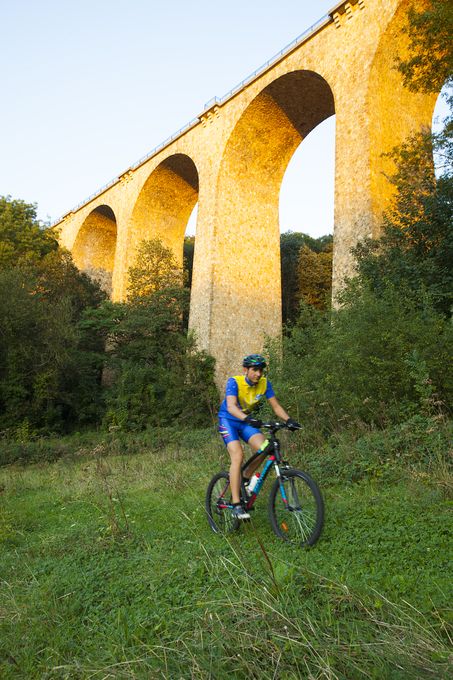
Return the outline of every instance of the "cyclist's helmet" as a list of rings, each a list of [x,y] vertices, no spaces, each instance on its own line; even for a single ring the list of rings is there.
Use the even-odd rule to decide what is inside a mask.
[[[267,365],[266,358],[259,354],[251,354],[244,357],[243,362],[243,367],[249,368],[251,367],[258,368],[262,368],[264,369]]]

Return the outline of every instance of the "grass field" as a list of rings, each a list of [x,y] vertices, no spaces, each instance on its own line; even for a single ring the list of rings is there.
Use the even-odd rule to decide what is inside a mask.
[[[272,533],[267,517],[267,494],[261,496],[252,522],[227,539],[210,532],[204,512],[204,493],[211,474],[226,464],[225,455],[215,436],[205,435],[185,445],[174,442],[134,453],[105,455],[105,447],[98,443],[55,461],[25,466],[15,464],[0,468],[0,678],[102,679],[113,678],[253,678],[291,680],[301,678],[356,679],[448,678],[451,651],[448,606],[451,601],[449,482],[443,469],[434,474],[393,466],[390,474],[385,460],[355,481],[329,475],[320,479],[322,467],[314,471],[326,499],[326,527],[318,544],[311,550],[296,550],[279,541]],[[306,465],[295,452],[291,462]]]

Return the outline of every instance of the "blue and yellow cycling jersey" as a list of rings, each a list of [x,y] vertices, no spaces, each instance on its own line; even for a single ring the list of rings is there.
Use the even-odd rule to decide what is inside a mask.
[[[262,376],[256,385],[249,382],[245,375],[240,375],[229,378],[226,385],[226,396],[219,409],[219,417],[239,420],[228,412],[226,397],[232,395],[236,396],[240,408],[245,414],[249,414],[260,407],[263,398],[268,399],[276,395],[270,381],[266,377]]]

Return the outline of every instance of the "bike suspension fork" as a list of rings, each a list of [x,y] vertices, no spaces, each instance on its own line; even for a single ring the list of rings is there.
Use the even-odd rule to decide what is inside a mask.
[[[281,492],[282,499],[286,507],[287,505],[288,507],[288,501],[283,483],[279,465],[277,461],[275,456],[271,456],[269,459],[273,461],[276,473],[277,478],[279,482],[280,494]]]

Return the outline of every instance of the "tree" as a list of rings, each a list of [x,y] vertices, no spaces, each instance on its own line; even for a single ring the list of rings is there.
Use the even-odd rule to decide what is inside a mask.
[[[70,302],[72,310],[72,319],[75,321],[80,318],[81,312],[88,307],[96,307],[106,298],[106,294],[100,287],[98,283],[77,268],[73,261],[71,253],[63,248],[59,248],[47,254],[39,261],[32,268],[36,276],[36,284],[42,296],[50,303],[54,303],[64,298]]]
[[[298,284],[297,273],[297,264],[300,249],[305,245],[305,235],[299,232],[290,232],[281,234],[280,238],[281,260],[282,300],[282,314],[284,325],[293,321],[297,314],[298,302],[296,297]]]
[[[74,318],[74,308],[71,298],[65,295],[48,297],[36,271],[28,266],[24,268],[17,267],[0,270],[0,314],[2,331],[0,337],[0,429],[13,429],[25,423],[29,431],[67,431],[73,424],[93,421],[98,414],[99,400],[99,371],[88,358],[81,345],[81,335]]]
[[[48,230],[43,230],[36,218],[36,206],[7,197],[0,200],[0,429],[12,430],[23,424],[32,431],[65,431],[75,424],[91,422],[100,416],[100,364],[93,361],[96,339],[83,336],[77,324],[84,309],[97,305],[106,297],[95,283],[76,269],[69,252],[59,248],[54,234]]]
[[[449,316],[453,302],[453,273],[451,264],[453,260],[453,183],[451,175],[451,160],[442,177],[435,179],[429,153],[432,139],[419,135],[395,151],[394,155],[398,168],[391,180],[396,188],[395,202],[385,216],[382,237],[378,240],[367,240],[359,244],[355,249],[358,282],[362,288],[370,288],[377,294],[390,287],[400,290],[401,294],[417,295],[422,291],[430,295],[437,310]]]
[[[296,298],[319,309],[325,309],[330,306],[330,302],[332,287],[332,247],[325,251],[317,253],[304,246],[299,253],[297,268],[297,280],[298,284],[296,294]]]
[[[307,247],[311,252],[318,253],[331,249],[333,240],[332,235],[327,235],[316,239],[306,234],[299,232],[290,232],[282,233],[280,238],[281,258],[282,296],[282,310],[283,322],[287,324],[294,321],[297,316],[301,297],[299,293],[300,284],[299,273],[299,255],[302,248]]]
[[[429,92],[439,92],[445,83],[451,84],[453,75],[453,53],[452,46],[453,24],[453,4],[447,0],[430,0],[425,9],[419,10],[411,9],[408,14],[408,23],[405,29],[410,41],[410,55],[405,59],[398,59],[398,67],[404,78],[405,85],[411,90]]]
[[[182,271],[177,263],[172,250],[164,245],[159,239],[144,240],[140,243],[135,263],[129,270],[128,301],[138,301],[161,289],[167,288],[180,287],[183,281]]]
[[[15,200],[8,196],[1,196],[0,201],[0,268],[14,266],[25,261],[37,262],[45,255],[58,249],[58,243],[54,233],[48,229],[43,229],[37,218],[36,204],[28,204],[21,200]]]
[[[378,295],[370,289],[349,290],[351,294],[346,304],[328,314],[320,312],[311,306],[301,305],[301,315],[284,338],[283,369],[273,382],[290,410],[301,414],[311,427],[325,433],[337,433],[343,428],[359,423],[385,427],[391,422],[401,422],[420,410],[420,392],[427,388],[437,395],[435,408],[451,409],[453,396],[453,366],[451,360],[451,348],[453,340],[453,327],[450,321],[434,309],[428,296],[417,297],[401,294],[400,290],[388,287]]]
[[[186,286],[190,289],[192,284],[193,264],[195,243],[195,236],[186,236],[184,239],[184,282]]]
[[[196,426],[209,423],[212,410],[219,399],[214,383],[214,360],[204,352],[197,351],[193,335],[186,332],[182,322],[188,303],[188,289],[166,287],[136,301],[124,303],[106,302],[97,309],[88,310],[82,322],[85,329],[90,330],[96,329],[105,342],[105,366],[113,377],[106,393],[106,411],[105,422],[107,426],[113,425],[126,430],[143,428],[149,425],[168,425],[176,423]]]
[[[156,240],[142,242],[136,264],[128,271],[131,284],[127,303],[106,302],[96,309],[87,310],[81,325],[88,334],[94,331],[105,346],[104,365],[111,378],[106,394],[106,408],[105,423],[125,429],[143,428],[148,425],[163,425],[175,422],[193,425],[206,424],[218,397],[214,382],[214,360],[204,352],[197,351],[194,336],[186,331],[190,291],[182,286],[181,270],[177,266],[172,251]]]

